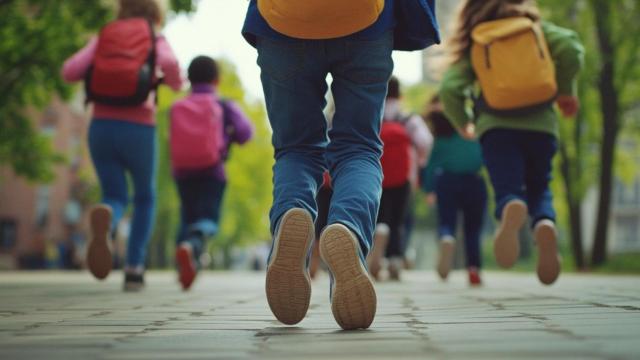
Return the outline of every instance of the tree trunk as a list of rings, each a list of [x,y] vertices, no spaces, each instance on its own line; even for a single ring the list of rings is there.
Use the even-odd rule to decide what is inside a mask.
[[[606,261],[607,239],[610,216],[613,179],[613,172],[615,157],[615,148],[619,127],[619,95],[615,86],[615,51],[612,41],[610,5],[607,1],[593,1],[598,43],[602,61],[602,66],[599,78],[599,87],[601,106],[601,110],[603,117],[603,137],[600,155],[601,161],[600,190],[593,251],[591,259],[592,265],[597,266],[602,264]]]
[[[575,196],[575,186],[578,181],[579,171],[572,175],[570,164],[572,159],[569,159],[565,145],[561,145],[560,149],[561,161],[561,172],[565,188],[566,200],[568,207],[568,218],[570,238],[571,238],[572,252],[577,269],[581,270],[585,270],[584,251],[583,252],[582,232],[581,200]],[[579,157],[572,160],[579,162]],[[578,142],[574,146],[579,147]]]

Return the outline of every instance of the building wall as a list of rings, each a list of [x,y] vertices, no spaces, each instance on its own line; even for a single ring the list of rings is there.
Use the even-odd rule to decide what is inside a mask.
[[[11,256],[14,260],[13,266],[36,267],[46,266],[46,259],[52,257],[51,252],[61,244],[70,244],[70,235],[73,230],[81,227],[82,207],[78,198],[84,186],[80,178],[80,172],[90,170],[86,146],[87,117],[79,99],[69,104],[56,99],[41,113],[33,112],[31,117],[42,134],[51,137],[55,150],[67,156],[67,163],[55,167],[55,180],[49,184],[35,184],[17,176],[8,168],[0,168],[0,221],[2,225],[0,253]],[[15,238],[11,240],[13,223],[16,227]]]

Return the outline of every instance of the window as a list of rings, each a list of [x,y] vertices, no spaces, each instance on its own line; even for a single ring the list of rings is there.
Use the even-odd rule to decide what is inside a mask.
[[[0,251],[11,251],[15,245],[17,241],[17,224],[15,220],[7,219],[0,219]]]

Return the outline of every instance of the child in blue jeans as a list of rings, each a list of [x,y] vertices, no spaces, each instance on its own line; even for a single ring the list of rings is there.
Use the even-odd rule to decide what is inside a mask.
[[[482,226],[486,211],[487,195],[485,183],[480,173],[483,163],[480,145],[477,141],[463,139],[456,131],[442,112],[442,106],[437,96],[431,100],[426,117],[431,126],[435,139],[434,147],[427,165],[423,170],[421,178],[422,188],[427,194],[427,201],[431,204],[436,201],[438,213],[438,234],[440,241],[440,251],[437,268],[438,273],[443,280],[447,278],[452,264],[458,215],[462,212],[463,218],[464,248],[470,286],[481,285],[480,271],[481,265],[481,242]]]
[[[274,240],[266,277],[267,300],[276,318],[287,325],[301,322],[308,310],[311,290],[307,266],[308,253],[314,238],[314,219],[317,213],[315,197],[325,169],[329,170],[333,183],[333,192],[326,226],[320,236],[320,252],[332,275],[331,299],[334,318],[343,329],[367,328],[372,323],[376,309],[376,294],[365,265],[365,258],[370,248],[380,200],[382,177],[380,163],[382,145],[379,137],[380,125],[388,81],[394,68],[391,53],[394,47],[395,8],[393,0],[351,1],[321,0],[278,2],[271,0],[251,0],[243,32],[249,42],[256,47],[269,119],[273,130],[272,142],[275,149],[274,182],[274,200],[270,215]],[[414,13],[419,42],[412,49],[423,48],[438,40],[432,1],[411,0],[405,3],[416,6]],[[336,108],[331,130],[327,131],[327,123],[323,111],[326,104],[325,95],[328,89],[326,78],[330,73],[333,79],[331,86]],[[396,49],[401,45],[409,45],[401,39],[395,41]],[[402,29],[410,22],[402,22]]]
[[[208,121],[217,122],[221,131],[218,146],[214,151],[219,152],[212,163],[203,162],[199,165],[190,159],[182,163],[173,156],[173,172],[181,202],[181,224],[177,239],[176,258],[180,282],[184,290],[188,290],[195,279],[199,265],[199,260],[204,250],[206,239],[213,236],[217,233],[220,221],[220,210],[227,181],[224,166],[231,144],[244,144],[252,138],[253,126],[236,104],[227,100],[222,100],[218,97],[216,89],[219,82],[219,69],[215,60],[206,56],[198,56],[191,63],[188,69],[188,77],[191,84],[191,95],[173,105],[173,110],[181,106],[195,109],[196,113],[203,111],[212,110],[210,118],[196,119],[200,121]],[[175,135],[177,122],[191,120],[181,118],[172,110],[172,136]],[[173,140],[172,146],[190,146]],[[190,151],[186,157],[194,156],[201,151]],[[199,148],[205,145],[207,141],[197,144]],[[198,141],[193,138],[186,138],[190,142]],[[214,134],[210,134],[206,140],[210,141]],[[196,132],[198,124],[194,124]]]
[[[538,253],[537,276],[543,284],[552,284],[559,276],[561,267],[557,249],[557,235],[550,183],[552,170],[552,160],[557,149],[558,117],[553,106],[554,101],[565,117],[575,116],[579,105],[575,93],[575,79],[583,61],[584,50],[575,32],[543,21],[533,0],[466,0],[461,8],[458,25],[451,41],[452,64],[444,75],[440,92],[446,116],[465,138],[479,137],[484,159],[495,193],[496,210],[495,215],[501,222],[493,245],[497,263],[506,268],[513,266],[519,258],[519,232],[530,216]],[[551,73],[554,92],[541,103],[538,98],[540,88],[531,87],[531,83],[548,77],[534,75]],[[465,104],[479,83],[482,92],[473,94],[476,99],[475,119]],[[506,44],[531,44],[517,52],[498,50]],[[515,70],[500,81],[482,81],[479,75],[499,77],[508,70]],[[518,101],[517,106],[504,106],[511,101]],[[516,26],[511,28],[499,27],[506,23]],[[497,37],[487,44],[482,43],[493,36]],[[501,63],[508,62],[510,66],[496,66]],[[528,81],[516,81],[525,76]],[[515,89],[519,90],[518,96],[513,96]],[[515,38],[521,42],[508,42]]]

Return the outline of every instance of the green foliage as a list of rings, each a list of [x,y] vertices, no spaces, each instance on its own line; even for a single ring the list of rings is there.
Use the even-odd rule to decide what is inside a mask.
[[[271,168],[273,164],[273,152],[270,140],[270,135],[263,104],[247,101],[243,87],[233,65],[226,61],[221,61],[222,74],[219,89],[220,95],[237,103],[251,120],[255,127],[255,137],[248,143],[242,146],[233,145],[226,167],[228,182],[221,214],[221,231],[210,243],[210,247],[213,252],[221,251],[227,255],[232,246],[243,245],[270,238],[268,213],[272,199]],[[159,155],[157,189],[157,217],[149,253],[150,265],[154,267],[167,267],[170,263],[179,224],[180,205],[175,186],[171,173],[169,155],[169,125],[168,112],[171,104],[186,94],[174,94],[162,87],[159,98],[158,125],[158,143]]]
[[[110,10],[99,2],[89,2],[54,0],[25,0],[23,1],[5,1],[0,4],[0,105],[0,164],[9,164],[16,173],[32,180],[51,180],[53,174],[51,167],[52,163],[62,161],[62,156],[54,154],[49,138],[38,133],[33,126],[38,124],[30,119],[27,109],[40,109],[49,103],[52,94],[56,93],[66,98],[71,95],[71,89],[63,83],[59,76],[60,67],[65,58],[85,43],[85,35],[105,22]]]

